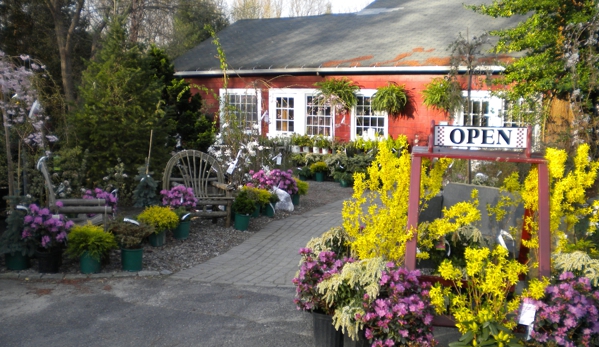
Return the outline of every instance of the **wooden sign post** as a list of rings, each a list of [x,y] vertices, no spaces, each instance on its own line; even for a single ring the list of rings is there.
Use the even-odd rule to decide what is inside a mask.
[[[433,120],[428,141],[428,147],[420,146],[413,147],[412,152],[407,230],[417,230],[420,194],[421,168],[422,158],[444,158],[527,163],[537,165],[539,174],[538,178],[539,192],[538,207],[539,229],[538,233],[539,241],[539,277],[549,277],[551,268],[551,240],[549,218],[549,179],[547,162],[541,153],[531,153],[531,128],[460,127],[456,126],[436,126]],[[416,257],[417,235],[414,231],[414,236],[406,245],[405,265],[407,269],[412,270],[416,269]],[[504,150],[484,150],[471,148],[498,149]]]

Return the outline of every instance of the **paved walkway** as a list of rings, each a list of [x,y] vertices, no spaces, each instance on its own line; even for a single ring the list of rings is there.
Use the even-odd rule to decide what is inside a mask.
[[[261,230],[244,242],[225,253],[206,262],[189,269],[183,270],[170,276],[172,279],[177,279],[219,284],[231,284],[245,286],[282,287],[293,287],[291,281],[297,271],[300,258],[298,251],[312,238],[319,236],[324,232],[342,223],[341,212],[343,200],[328,204],[319,209],[309,211],[301,215],[294,215],[284,219],[271,222]]]

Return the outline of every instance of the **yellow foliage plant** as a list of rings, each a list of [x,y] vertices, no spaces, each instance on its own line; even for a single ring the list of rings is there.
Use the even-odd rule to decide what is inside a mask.
[[[344,202],[342,213],[343,219],[343,226],[348,235],[349,244],[354,255],[361,259],[379,257],[402,264],[404,260],[406,243],[414,236],[414,230],[407,230],[407,219],[410,179],[411,156],[407,150],[407,138],[401,135],[395,142],[381,142],[375,159],[365,174],[354,174],[354,192],[352,198]],[[423,160],[422,169],[419,210],[426,208],[426,202],[438,194],[442,187],[442,176],[450,163],[450,159],[441,159],[433,163]],[[446,224],[439,222],[433,232],[424,233],[419,239],[419,246],[422,245],[421,249],[431,249],[434,241],[442,233],[453,232],[463,224],[477,218],[469,213],[477,208],[475,204],[465,209],[463,203],[453,211],[454,215],[445,217]],[[427,252],[420,252],[419,257],[426,258]],[[468,216],[463,218],[456,218],[459,213]],[[405,147],[397,144],[402,141],[406,142]],[[404,148],[399,152],[392,147]]]
[[[599,199],[592,204],[587,203],[587,192],[595,183],[599,169],[599,162],[589,160],[589,144],[582,144],[577,149],[571,170],[567,170],[567,153],[563,150],[547,148],[545,158],[547,159],[550,184],[550,200],[549,204],[550,222],[550,232],[555,241],[554,253],[559,253],[578,241],[574,229],[575,225],[583,218],[588,218],[590,223],[585,235],[591,235],[595,232],[597,223],[599,219]],[[514,173],[505,180],[501,190],[505,192],[511,193],[511,197],[503,196],[495,207],[489,209],[490,213],[495,214],[496,220],[501,220],[505,214],[505,209],[522,203],[524,208],[532,210],[533,214],[524,221],[531,233],[531,240],[522,240],[523,245],[530,249],[538,260],[538,170],[535,166],[529,173],[521,185],[518,173]],[[535,261],[529,265],[533,268],[538,265]]]
[[[466,248],[465,254],[466,266],[463,270],[453,265],[451,261],[444,260],[438,270],[442,278],[452,282],[454,291],[451,287],[444,287],[438,282],[430,291],[431,300],[438,314],[444,314],[448,308],[456,320],[456,326],[462,335],[460,342],[451,345],[469,346],[486,345],[507,346],[514,341],[513,328],[517,325],[514,313],[520,306],[520,297],[515,295],[509,300],[508,295],[511,289],[519,280],[519,275],[527,273],[527,267],[514,260],[510,260],[507,249],[498,246],[492,250],[488,248]]]

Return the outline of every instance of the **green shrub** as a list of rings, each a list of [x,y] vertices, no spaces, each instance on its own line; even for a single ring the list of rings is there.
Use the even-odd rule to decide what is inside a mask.
[[[323,172],[324,173],[329,171],[328,167],[326,163],[322,161],[318,161],[320,162],[316,162],[310,166],[310,171],[313,173]]]
[[[179,222],[179,218],[175,212],[168,207],[155,206],[151,206],[146,208],[140,213],[138,217],[139,221],[149,224],[154,226],[156,234],[165,230],[171,230],[177,227]]]
[[[294,177],[294,179],[296,182],[298,189],[298,194],[301,195],[306,195],[308,191],[309,187],[309,184],[306,182],[298,179]]]
[[[143,223],[136,224],[122,220],[113,220],[108,227],[108,231],[113,234],[120,246],[127,249],[139,248],[144,238],[155,232],[154,226],[149,224]]]
[[[254,212],[256,208],[256,204],[254,200],[251,199],[247,190],[241,190],[237,195],[233,203],[232,208],[236,213],[244,215],[248,215]]]
[[[99,261],[102,256],[110,250],[118,247],[113,234],[104,231],[102,227],[89,224],[85,225],[77,225],[72,227],[68,235],[67,255],[73,258],[79,258],[86,252],[93,258]]]

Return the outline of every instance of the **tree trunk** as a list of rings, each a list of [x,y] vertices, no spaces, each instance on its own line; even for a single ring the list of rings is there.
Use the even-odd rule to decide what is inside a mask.
[[[69,111],[73,107],[75,100],[75,91],[72,73],[72,42],[75,29],[79,25],[80,16],[85,0],[76,0],[76,6],[73,13],[71,21],[67,29],[62,9],[69,6],[71,4],[64,4],[62,0],[45,0],[46,5],[50,11],[53,17],[61,64],[61,76],[65,97]]]

